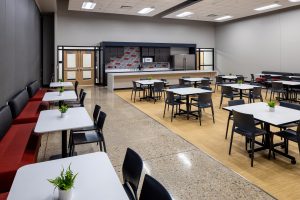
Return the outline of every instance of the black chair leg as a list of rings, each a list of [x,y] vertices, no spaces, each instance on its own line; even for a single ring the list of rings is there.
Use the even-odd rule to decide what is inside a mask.
[[[164,110],[163,119],[165,116],[166,106],[167,104],[165,102]],[[169,105],[168,104],[168,106],[169,106]]]
[[[223,100],[223,96],[221,96],[221,99],[219,109],[221,108]]]
[[[106,145],[104,137],[102,135],[103,139],[104,140],[102,140],[104,152],[107,152],[106,147]]]
[[[230,115],[230,112],[228,117],[226,130],[225,139],[227,139],[229,126],[230,120],[231,113]]]
[[[251,144],[251,167],[253,167],[254,153],[254,147],[255,141],[255,137],[252,137],[251,141],[252,139]]]
[[[171,123],[173,120],[174,109],[174,105],[172,105],[171,118]]]
[[[212,105],[211,107],[212,115],[213,119],[213,123],[215,123],[214,113],[214,109]]]
[[[231,154],[232,144],[233,140],[234,130],[234,126],[233,124],[232,130],[230,142],[229,153],[230,156]]]
[[[202,117],[201,108],[198,107],[198,112],[200,127],[201,125],[201,119]]]

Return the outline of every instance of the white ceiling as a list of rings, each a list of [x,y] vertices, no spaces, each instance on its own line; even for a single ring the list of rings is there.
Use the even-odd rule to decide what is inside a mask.
[[[193,20],[206,21],[214,21],[215,17],[209,17],[207,16],[213,14],[219,17],[226,15],[230,15],[234,17],[231,20],[245,17],[267,12],[281,9],[298,5],[300,5],[300,2],[296,3],[289,2],[288,0],[204,0],[185,8],[165,16],[165,18],[174,18],[178,19],[177,14],[187,11],[195,14],[181,19]],[[97,4],[94,10],[85,10],[81,8],[82,4],[85,0],[69,0],[69,10],[83,11],[90,12],[110,13],[114,14],[137,15],[141,15],[136,12],[146,7],[153,7],[156,9],[154,11],[146,15],[150,17],[155,15],[165,10],[185,1],[186,0],[94,0]],[[277,3],[283,6],[277,8],[261,12],[254,11],[255,8],[268,5],[273,3]],[[131,8],[122,9],[121,6],[131,6]]]
[[[141,15],[137,13],[137,12],[144,8],[149,7],[154,7],[155,9],[154,11],[144,16],[152,16],[157,14],[167,9],[185,1],[186,0],[95,0],[93,1],[97,3],[95,8],[92,10],[86,10],[81,8],[82,4],[85,0],[69,0],[69,10],[85,11],[92,12],[110,13],[115,14],[136,15]],[[121,6],[133,6],[130,8],[121,8]]]
[[[57,7],[56,2],[56,0],[35,0],[38,7],[39,7],[40,11],[44,13],[51,12],[55,12]]]

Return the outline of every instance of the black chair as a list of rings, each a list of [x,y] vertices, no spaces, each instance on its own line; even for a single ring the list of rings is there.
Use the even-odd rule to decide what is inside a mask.
[[[297,130],[295,131],[291,129],[287,129],[276,133],[274,134],[284,139],[284,141],[285,153],[288,154],[288,148],[289,150],[288,144],[289,146],[289,141],[291,141],[297,143],[298,145],[299,155],[300,153],[300,123],[298,123]]]
[[[77,145],[87,144],[94,143],[99,143],[100,149],[100,151],[104,150],[105,153],[106,151],[106,146],[103,132],[103,128],[106,117],[106,115],[104,112],[100,111],[100,113],[98,119],[96,123],[96,129],[92,130],[82,131],[77,132],[75,129],[75,131],[71,131],[70,134],[73,136],[70,136],[71,140],[70,145],[70,156],[74,155],[75,147]],[[103,144],[103,148],[102,150],[102,146]]]
[[[74,90],[76,94],[77,98],[78,99],[79,99],[78,92],[78,87],[79,83],[76,79],[74,86]]]
[[[158,98],[160,100],[163,94],[165,99],[165,94],[164,90],[165,86],[164,82],[154,82],[154,84],[152,89],[152,93],[154,100],[154,104]]]
[[[160,80],[164,82],[164,87],[166,88],[168,84],[168,80],[163,78],[161,79]]]
[[[239,97],[239,94],[233,91],[232,87],[228,86],[222,86],[221,89],[221,97],[220,104],[219,108],[221,108],[223,102],[223,98],[229,98],[230,100],[234,100],[235,97]]]
[[[144,180],[139,200],[172,200],[172,198],[169,193],[164,187],[163,185],[162,185],[156,180],[152,177],[146,174]]]
[[[222,76],[216,76],[215,89],[215,90],[219,88],[218,87],[224,83],[223,78]]]
[[[208,86],[203,86],[199,88],[202,89],[213,91],[212,90],[212,88]]]
[[[201,88],[202,87],[210,87],[210,80],[208,79],[203,79],[199,84],[198,82],[197,87]]]
[[[285,98],[287,94],[285,89],[284,88],[283,84],[280,82],[272,82],[272,86],[271,90],[270,101],[272,98],[272,94],[274,99],[275,92],[277,94],[277,98],[280,99],[282,93],[283,98]]]
[[[85,90],[81,88],[79,93],[78,100],[70,101],[65,101],[69,104],[80,104],[80,100],[82,97],[84,91]]]
[[[145,96],[145,88],[138,87],[136,82],[134,81],[132,81],[133,85],[132,91],[131,94],[131,101],[134,93],[134,103],[136,100],[136,93],[139,92],[139,98],[140,96],[140,92],[142,91],[143,92],[143,96]]]
[[[143,162],[141,158],[136,152],[129,148],[128,147],[126,153],[122,167],[123,181],[123,185],[125,192],[126,190],[127,195],[130,200],[137,200],[137,192],[141,175],[142,174],[143,166]]]
[[[255,122],[253,115],[249,114],[241,113],[233,110],[233,119],[234,123],[233,124],[230,142],[229,153],[230,156],[231,154],[232,145],[234,133],[237,133],[241,135],[246,137],[246,141],[250,141],[250,146],[251,150],[250,155],[251,153],[251,167],[253,167],[254,151],[256,150],[254,149],[255,143],[255,138],[258,136],[262,136],[267,134],[268,133],[264,130],[260,129],[256,127]],[[269,151],[269,156],[270,154],[270,149]]]
[[[234,106],[241,105],[245,104],[245,101],[242,99],[238,99],[240,100],[234,100],[228,101],[228,106]],[[233,114],[231,110],[229,113],[229,114],[227,122],[227,126],[226,131],[225,139],[227,139],[228,132],[230,120],[233,120]]]
[[[289,108],[293,109],[298,110],[300,111],[300,104],[296,104],[282,101],[280,101],[279,105],[283,107]],[[280,129],[281,127],[281,130],[284,130],[288,128],[297,127],[299,123],[299,122],[297,123],[291,123],[279,126]]]
[[[249,103],[255,102],[255,99],[259,99],[262,103],[263,101],[263,99],[261,91],[263,89],[260,87],[254,87],[253,90],[252,89],[249,93],[248,100]]]
[[[176,107],[176,114],[180,108],[181,104],[184,104],[180,98],[175,98],[175,96],[173,92],[166,91],[166,97],[165,101],[164,112],[163,117],[165,117],[166,106],[168,105],[169,106],[167,107],[172,106],[171,118],[171,122],[173,121],[174,111],[174,107]]]
[[[271,87],[272,77],[271,75],[264,75],[264,79],[263,83],[266,88],[266,93],[265,100],[267,97],[268,91]]]
[[[179,80],[179,85],[188,87],[192,87],[192,84],[189,82],[184,81],[183,77],[182,79],[181,77]]]
[[[79,102],[70,102],[66,101],[65,104],[69,107],[84,107],[84,103],[86,95],[86,92],[83,91],[81,97],[80,96]]]
[[[198,108],[198,116],[200,125],[201,127],[202,110],[203,109],[207,108],[211,108],[212,115],[213,119],[213,123],[215,123],[214,114],[213,104],[212,99],[212,93],[200,93],[202,94],[198,94],[198,99],[197,97],[196,103],[193,103],[194,100],[195,102],[195,98],[192,98],[190,106],[190,110],[191,110],[191,106],[194,106]]]

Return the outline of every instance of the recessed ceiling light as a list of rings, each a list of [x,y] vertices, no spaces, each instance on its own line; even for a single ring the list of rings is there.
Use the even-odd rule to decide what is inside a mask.
[[[300,2],[300,0],[288,0],[291,2]]]
[[[144,8],[141,10],[137,12],[140,14],[147,14],[155,10],[154,8],[148,7],[149,8]]]
[[[181,13],[175,16],[178,17],[186,17],[191,15],[195,13],[189,12],[185,12]]]
[[[230,19],[234,17],[228,15],[227,16],[223,16],[215,19],[216,21],[220,21]]]
[[[276,8],[282,6],[280,4],[274,3],[276,4],[272,4],[265,6],[254,9],[256,11],[262,11],[271,9]]]
[[[96,4],[97,3],[91,2],[83,2],[82,7],[82,9],[89,9],[90,10],[95,8]]]

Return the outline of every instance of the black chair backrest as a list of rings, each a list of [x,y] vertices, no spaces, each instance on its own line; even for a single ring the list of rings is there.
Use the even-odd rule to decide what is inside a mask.
[[[254,82],[255,80],[254,74],[251,74],[251,82]]]
[[[236,110],[233,110],[233,114],[234,126],[239,129],[246,132],[251,133],[255,133],[256,130],[255,123],[253,115],[249,114],[247,114],[235,111]]]
[[[204,79],[202,80],[200,85],[203,87],[206,86],[210,86],[210,80],[208,79]]]
[[[265,80],[267,81],[271,81],[272,80],[272,76],[270,75],[264,75]]]
[[[1,140],[3,138],[9,129],[13,121],[11,111],[9,106],[5,106],[0,109],[0,139]]]
[[[297,110],[300,110],[300,104],[296,104],[282,101],[280,102],[280,106],[289,108]]]
[[[234,106],[241,105],[245,104],[245,103],[244,99],[237,99],[239,100],[234,100],[228,101],[228,106]]]
[[[227,95],[233,95],[233,92],[232,87],[228,86],[222,86],[221,89],[221,93]]]
[[[217,76],[216,79],[216,83],[220,84],[223,83],[223,77],[221,76]]]
[[[29,100],[29,96],[27,91],[25,90],[23,90],[20,92],[11,99],[8,103],[12,112],[13,119],[14,118],[16,118],[21,112],[26,105]]]
[[[85,90],[81,88],[80,91],[79,95],[79,99],[81,99],[82,95],[84,91]]]
[[[162,92],[164,88],[165,85],[164,82],[154,82],[153,90],[156,92]]]
[[[173,92],[167,91],[166,92],[166,102],[172,104],[175,102],[175,96]]]
[[[76,94],[76,95],[78,99],[78,87],[79,83],[76,79],[74,86],[74,90]],[[80,98],[80,97],[79,96],[79,98]]]
[[[163,188],[165,187],[152,177],[146,174],[144,180],[139,200],[172,200],[172,199],[169,193],[165,188]]]
[[[105,113],[101,111],[100,111],[98,119],[96,123],[97,128],[102,132],[106,117],[106,113]]]
[[[164,78],[160,79],[162,81],[166,83],[167,81],[167,79],[162,79]]]
[[[281,79],[282,80],[289,81],[291,79],[287,76],[281,76],[280,80]]]
[[[206,105],[211,104],[212,106],[212,93],[208,92],[210,93],[204,93],[198,94],[198,104],[201,104]]]
[[[212,88],[208,86],[202,86],[199,88],[212,91]]]
[[[137,83],[134,81],[132,81],[133,85],[133,89],[137,89]]]
[[[93,119],[95,124],[97,122],[100,111],[101,109],[101,105],[100,107],[97,103],[94,108],[93,115]]]
[[[262,88],[260,87],[254,87],[252,91],[253,96],[257,97],[255,96],[261,96],[261,92]]]
[[[122,171],[124,184],[128,184],[131,188],[134,193],[134,195],[136,198],[137,200],[137,192],[139,183],[143,168],[143,162],[141,158],[136,152],[129,148],[128,147],[126,153],[122,167]]]
[[[27,91],[29,95],[30,98],[34,96],[39,89],[40,87],[40,85],[38,81],[34,81],[28,85],[27,86]]]
[[[84,107],[84,101],[86,96],[86,92],[83,92],[81,98],[80,99],[80,103],[81,107]]]
[[[272,89],[275,90],[282,90],[284,88],[282,83],[280,82],[272,82]]]
[[[179,85],[185,85],[185,83],[184,79],[180,78],[179,81]]]

